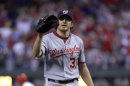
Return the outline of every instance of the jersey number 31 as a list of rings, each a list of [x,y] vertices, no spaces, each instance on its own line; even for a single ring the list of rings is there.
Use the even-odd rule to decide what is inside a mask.
[[[70,59],[72,63],[70,66],[70,68],[77,68],[78,62],[78,58],[71,57]]]

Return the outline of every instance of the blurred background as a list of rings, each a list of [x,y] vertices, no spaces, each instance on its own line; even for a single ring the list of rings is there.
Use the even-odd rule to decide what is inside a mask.
[[[43,59],[33,59],[32,51],[32,47],[37,34],[34,29],[39,19],[43,16],[48,14],[52,14],[56,15],[59,10],[66,9],[73,11],[74,21],[74,28],[71,32],[79,36],[83,39],[84,43],[85,50],[86,62],[94,81],[95,86],[130,86],[130,0],[0,0],[0,76],[12,76],[12,86],[19,86],[16,81],[17,74],[24,73],[28,75],[29,81],[33,82],[37,86],[43,86]]]

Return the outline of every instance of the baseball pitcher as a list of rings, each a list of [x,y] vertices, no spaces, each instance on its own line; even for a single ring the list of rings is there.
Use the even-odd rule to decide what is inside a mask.
[[[40,19],[36,27],[36,32],[37,30],[38,34],[33,47],[33,52],[34,56],[39,58],[42,57],[44,58],[44,74],[45,82],[44,86],[79,86],[78,82],[78,78],[81,76],[84,81],[87,85],[88,86],[94,86],[91,76],[85,62],[84,49],[84,47],[82,39],[75,35],[71,33],[71,29],[73,28],[73,19],[72,12],[67,10],[61,10],[60,12],[59,10],[57,17],[53,15],[49,15],[44,17]],[[49,31],[52,28],[56,28],[56,31],[54,32],[49,33],[45,35],[45,33]]]

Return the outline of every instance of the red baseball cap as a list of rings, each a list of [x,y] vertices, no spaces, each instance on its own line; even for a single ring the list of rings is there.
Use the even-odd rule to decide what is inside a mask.
[[[28,78],[26,74],[24,73],[20,73],[22,74],[17,75],[16,80],[19,84],[23,84],[24,82],[28,81]]]

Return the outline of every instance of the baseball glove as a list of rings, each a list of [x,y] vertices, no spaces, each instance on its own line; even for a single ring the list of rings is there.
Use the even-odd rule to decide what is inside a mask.
[[[47,15],[49,16],[45,16],[41,18],[36,26],[36,28],[35,28],[38,33],[44,33],[48,31],[52,28],[56,28],[59,24],[58,19],[56,16],[52,15]]]

